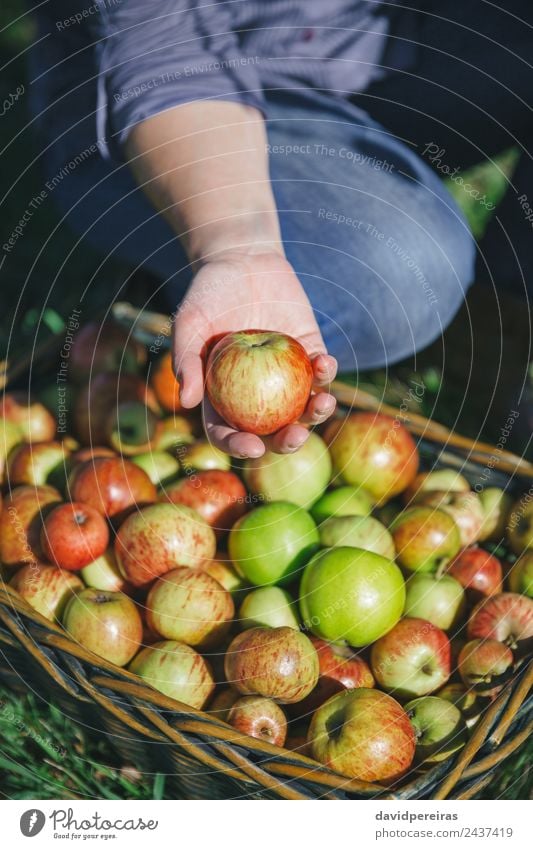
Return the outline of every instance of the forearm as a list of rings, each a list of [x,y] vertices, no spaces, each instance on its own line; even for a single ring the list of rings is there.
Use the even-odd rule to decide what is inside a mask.
[[[195,101],[171,109],[147,119],[133,128],[126,144],[126,153],[137,180],[156,207],[162,212],[182,241],[191,261],[201,261],[222,251],[239,251],[248,252],[273,251],[283,253],[276,207],[269,178],[266,134],[263,118],[255,108],[228,101],[213,102]]]

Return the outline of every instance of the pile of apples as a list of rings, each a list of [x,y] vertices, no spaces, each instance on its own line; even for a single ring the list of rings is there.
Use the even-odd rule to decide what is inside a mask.
[[[474,492],[465,478],[454,469],[420,471],[417,446],[400,421],[377,413],[354,412],[330,421],[294,454],[273,454],[236,462],[204,440],[199,415],[182,410],[168,352],[148,362],[148,351],[114,324],[85,326],[76,337],[68,364],[72,432],[58,434],[56,386],[47,387],[35,398],[18,391],[5,391],[0,412],[0,466],[4,492],[0,520],[1,576],[41,615],[62,625],[71,638],[99,658],[128,669],[165,694],[227,722],[239,732],[302,752],[349,778],[391,783],[411,769],[447,758],[463,746],[480,715],[530,653],[533,640],[533,499],[522,498],[515,505],[504,491],[490,486]],[[206,366],[207,390],[212,404],[227,421],[258,434],[270,434],[301,416],[311,392],[312,369],[301,345],[279,333],[233,333],[214,346]]]

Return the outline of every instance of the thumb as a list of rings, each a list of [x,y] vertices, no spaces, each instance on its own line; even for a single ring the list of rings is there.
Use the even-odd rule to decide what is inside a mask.
[[[183,333],[179,326],[175,327],[173,342],[173,364],[175,373],[180,385],[180,401],[184,408],[192,408],[200,404],[203,398],[204,390],[203,364],[201,355],[202,343],[200,338],[191,339],[188,333]]]

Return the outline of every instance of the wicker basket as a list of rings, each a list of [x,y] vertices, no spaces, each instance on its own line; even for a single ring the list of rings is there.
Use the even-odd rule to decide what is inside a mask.
[[[35,612],[9,587],[0,586],[0,679],[14,689],[31,688],[62,708],[64,713],[96,733],[105,732],[111,743],[126,760],[149,772],[167,773],[170,787],[177,798],[204,799],[232,798],[307,799],[381,798],[386,799],[468,799],[475,795],[488,783],[500,764],[520,747],[533,731],[533,661],[523,661],[510,681],[478,721],[465,747],[452,757],[428,769],[412,770],[408,777],[391,788],[344,778],[303,755],[243,736],[213,716],[193,709],[153,690],[138,677],[87,652],[68,637],[64,631]],[[424,467],[455,466],[475,485],[495,449],[489,445],[471,442],[420,416],[406,414],[381,404],[382,410],[399,416],[418,439]],[[533,466],[508,452],[498,451],[498,462],[491,475],[491,483],[517,493],[531,486]],[[379,403],[372,397],[337,382],[333,389],[341,405],[348,408],[377,409]],[[161,329],[162,317],[148,317],[138,331],[140,336]],[[122,306],[122,318],[128,315],[128,307]]]

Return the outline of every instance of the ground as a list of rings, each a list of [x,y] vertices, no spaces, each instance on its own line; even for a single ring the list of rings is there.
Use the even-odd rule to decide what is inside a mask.
[[[0,686],[0,795],[10,798],[165,798],[165,778],[161,775],[141,775],[133,764],[119,764],[104,742],[95,743],[55,708],[36,696],[15,697]],[[79,288],[71,283],[89,279],[101,260],[61,225],[50,201],[34,213],[24,231],[24,248],[0,259],[2,306],[0,318],[0,359],[21,357],[29,351],[36,340],[61,330],[72,306],[77,305]],[[23,53],[33,36],[33,26],[21,0],[3,0],[0,16],[0,56],[4,68],[0,84],[0,106],[2,134],[0,141],[2,214],[0,218],[0,245],[26,211],[29,202],[43,189],[38,156],[27,122],[28,83]],[[439,360],[432,362],[430,356],[419,367],[415,377],[425,385],[420,411],[446,423],[456,422],[460,406],[462,430],[478,433],[479,412],[473,401],[463,406],[462,387],[445,382]],[[482,794],[485,798],[529,798],[533,787],[533,777],[530,765],[533,748],[531,744],[506,762]],[[359,385],[384,395],[387,401],[399,404],[406,395],[405,388],[413,376],[413,363],[405,363],[387,373],[382,371],[359,376]],[[516,161],[516,152],[512,150],[502,152],[497,169],[493,163],[483,164],[469,173],[469,180],[496,203],[505,191],[505,182]],[[121,269],[107,266],[97,276],[84,301],[87,314],[95,313],[106,304],[109,278],[120,279]],[[453,184],[449,187],[465,210],[475,235],[480,237],[487,223],[487,209]],[[489,422],[481,429],[481,435],[496,439]],[[56,750],[65,744],[66,752]],[[97,286],[103,278],[107,285]]]

